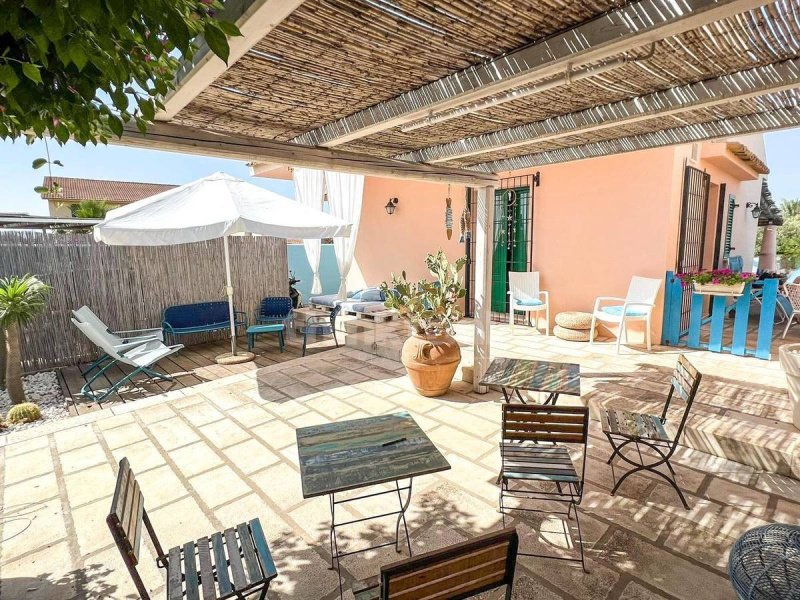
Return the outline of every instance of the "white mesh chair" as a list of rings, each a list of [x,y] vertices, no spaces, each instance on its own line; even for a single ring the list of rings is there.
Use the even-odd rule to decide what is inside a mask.
[[[544,310],[546,322],[545,327],[545,335],[549,335],[550,314],[549,307],[549,292],[539,290],[539,272],[509,272],[509,294],[510,298],[509,323],[512,335],[514,334],[514,328],[515,312],[524,312],[529,322],[531,324],[531,314],[535,312],[537,317],[535,326],[538,330],[538,312]]]
[[[788,283],[784,285],[784,295],[788,300],[791,306],[792,312],[787,314],[787,322],[782,337],[785,338],[788,332],[790,327],[794,322],[794,317],[800,317],[800,284],[790,284]]]
[[[661,284],[661,280],[649,278],[633,276],[627,294],[625,298],[611,297],[598,297],[595,302],[590,332],[590,343],[594,342],[596,323],[600,321],[618,324],[619,328],[616,344],[616,352],[619,353],[621,340],[624,336],[626,344],[627,338],[626,323],[633,321],[644,321],[646,328],[645,335],[647,351],[651,349],[650,329],[652,312]]]

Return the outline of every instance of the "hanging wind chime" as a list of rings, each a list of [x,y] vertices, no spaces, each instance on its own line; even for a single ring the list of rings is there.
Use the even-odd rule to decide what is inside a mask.
[[[467,205],[462,212],[460,219],[460,236],[459,243],[469,243],[471,240],[471,213]]]
[[[452,236],[453,230],[453,220],[452,205],[452,201],[450,197],[450,185],[448,185],[448,196],[446,199],[445,222],[446,231],[447,239],[450,240]]]

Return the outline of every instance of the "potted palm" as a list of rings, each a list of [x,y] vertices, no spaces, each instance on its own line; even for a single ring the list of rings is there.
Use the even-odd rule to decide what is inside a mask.
[[[723,295],[732,296],[741,295],[746,284],[755,280],[756,276],[752,273],[736,272],[729,269],[719,269],[721,270],[702,271],[677,274],[685,287],[692,287],[694,292],[703,295]]]
[[[20,347],[21,329],[45,308],[47,296],[51,288],[37,278],[27,274],[21,277],[14,276],[0,279],[0,326],[5,332],[6,362],[5,369],[6,389],[12,403],[17,404],[26,402],[22,381],[21,351]]]
[[[424,280],[414,283],[408,281],[404,271],[399,278],[393,274],[391,283],[385,282],[380,286],[386,297],[385,307],[397,310],[401,317],[409,322],[412,334],[403,345],[401,359],[412,383],[420,394],[429,397],[440,396],[447,392],[461,358],[460,347],[451,335],[454,322],[461,318],[462,312],[458,302],[467,294],[459,274],[467,259],[461,258],[451,265],[442,250],[434,254],[426,256],[426,265],[434,280],[430,282]]]

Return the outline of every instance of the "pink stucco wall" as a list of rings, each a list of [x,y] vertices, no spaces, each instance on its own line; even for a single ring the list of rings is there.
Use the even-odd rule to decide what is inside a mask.
[[[572,310],[590,312],[597,296],[624,296],[633,275],[662,279],[675,260],[675,233],[678,228],[678,203],[681,179],[675,176],[675,149],[658,149],[646,151],[541,167],[541,185],[535,192],[533,268],[541,273],[541,286],[551,294],[551,315]],[[652,331],[656,340],[661,328],[661,307],[653,315]],[[632,341],[641,339],[641,328],[632,337]]]
[[[348,286],[351,290],[364,285],[374,285],[390,278],[391,274],[405,270],[409,279],[431,278],[424,265],[425,255],[443,248],[451,262],[465,254],[465,246],[459,243],[459,219],[465,203],[465,188],[461,186],[450,186],[454,221],[452,239],[447,239],[445,227],[445,199],[448,195],[448,185],[402,180],[368,177],[365,181],[363,204],[353,269]],[[396,197],[400,200],[396,210],[390,217],[384,208],[390,197]]]

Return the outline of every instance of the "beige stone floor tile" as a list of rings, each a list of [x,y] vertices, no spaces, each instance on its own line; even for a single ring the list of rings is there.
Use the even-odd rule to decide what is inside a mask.
[[[270,413],[256,403],[248,403],[233,408],[226,412],[228,415],[240,423],[243,427],[253,427],[274,419],[274,415]]]
[[[353,413],[356,409],[351,404],[335,398],[327,398],[323,401],[314,403],[311,407],[312,409],[317,411],[331,421],[346,419],[349,414]]]
[[[133,415],[129,413],[102,418],[96,422],[98,428],[102,431],[106,431],[125,425],[134,423],[135,419]]]
[[[194,490],[203,501],[210,507],[215,507],[252,492],[251,488],[228,466],[222,466],[211,471],[192,477],[189,481]]]
[[[191,477],[199,473],[213,469],[223,464],[222,459],[218,456],[217,452],[212,449],[205,442],[201,441],[169,452],[169,457],[174,461],[178,468],[185,477]]]
[[[276,463],[280,460],[278,456],[259,441],[253,438],[227,448],[223,452],[227,456],[228,461],[247,474],[251,474]]]
[[[219,421],[215,421],[198,429],[212,444],[221,449],[237,444],[250,438],[250,434],[234,423],[231,419],[226,418]]]
[[[3,493],[3,504],[6,511],[15,506],[39,502],[57,497],[59,493],[58,483],[54,472],[49,472],[13,485],[4,486]]]
[[[58,454],[58,459],[64,474],[69,474],[91,466],[107,462],[107,458],[102,446],[98,443],[94,444]]]
[[[54,469],[49,446],[45,446],[22,454],[18,454],[10,457],[6,456],[4,468],[4,484],[8,485],[50,472]]]
[[[2,566],[2,591],[4,598],[31,600],[62,600],[74,597],[77,591],[76,576],[74,572],[75,565],[69,560],[69,548],[66,541],[60,541],[52,544],[30,555]],[[115,579],[119,578],[118,571],[114,575]]]
[[[139,600],[139,596],[132,580],[128,575],[121,556],[116,546],[95,553],[84,558],[85,588],[87,597],[93,600]],[[142,579],[152,598],[159,598],[164,596],[163,588],[166,582],[166,571],[155,566],[155,557],[148,552],[143,542],[138,569]],[[103,528],[107,530],[104,523]]]
[[[154,510],[148,509],[148,513],[161,543],[165,551],[171,547],[212,534],[217,531],[195,500],[190,497],[184,497],[177,501],[172,502]],[[228,525],[224,523],[223,527]]]
[[[630,582],[625,588],[620,596],[620,600],[666,600],[666,597],[659,594],[648,589],[636,582]]]
[[[290,419],[305,413],[310,409],[303,403],[293,399],[283,400],[284,401],[269,402],[264,404],[264,408],[276,416],[285,419]]]
[[[282,514],[275,512],[257,493],[252,493],[217,507],[214,512],[223,527],[228,527],[257,518],[261,521],[267,543],[272,547],[285,539],[296,535],[291,526],[287,523]]]
[[[165,420],[149,425],[148,427],[151,434],[157,441],[162,446],[168,451],[199,441],[200,437],[194,432],[190,426],[183,422],[177,415],[175,418]]]
[[[5,447],[5,456],[8,458],[26,454],[33,451],[49,447],[49,442],[47,436],[40,436],[28,440],[12,443]]]
[[[85,555],[98,551],[114,543],[107,526],[105,520],[109,512],[109,503],[105,498],[82,506],[72,511],[73,520],[80,554]]]
[[[146,439],[111,451],[117,464],[122,458],[128,458],[131,466],[137,474],[152,468],[160,466],[165,464],[164,458],[152,441]]]
[[[270,593],[278,598],[294,598],[301,599],[322,598],[337,589],[338,583],[338,577],[336,572],[329,569],[329,563],[320,556],[315,549],[308,548],[304,543],[286,539],[284,543],[274,549],[273,554],[277,570],[282,575],[275,579],[270,588]]]
[[[145,506],[149,512],[154,509],[175,501],[189,494],[189,490],[185,486],[175,474],[169,466],[165,465],[137,475],[138,481],[145,500]]]
[[[225,415],[210,401],[203,401],[181,409],[179,413],[195,427],[200,427],[209,423],[223,419]]]
[[[96,443],[98,438],[91,423],[77,427],[73,427],[63,431],[55,432],[53,436],[55,440],[56,446],[59,452],[65,452],[91,444]],[[41,445],[47,438],[43,436],[40,438],[35,438]],[[6,449],[6,456],[9,456],[9,451],[12,447]]]
[[[279,450],[296,442],[295,428],[290,426],[280,420],[274,420],[253,428],[252,431],[255,434],[274,450]]]
[[[251,476],[251,478],[264,494],[270,498],[281,510],[287,511],[303,501],[300,473],[285,463],[279,463]],[[316,501],[326,503],[325,499],[317,499]]]
[[[767,511],[768,495],[762,492],[719,478],[714,478],[709,485],[705,494],[708,498],[750,514],[761,516],[765,515]]]
[[[114,472],[108,462],[65,476],[63,480],[66,488],[70,505],[73,509],[83,504],[103,498],[110,498],[113,493],[115,484],[115,477]]]
[[[4,507],[3,514],[4,523],[0,545],[0,560],[4,563],[18,556],[44,548],[59,540],[66,538],[67,530],[62,516],[63,512],[59,497],[40,502],[33,502]]]
[[[175,413],[169,404],[159,404],[152,406],[135,411],[140,420],[146,424],[150,424],[174,417]]]

